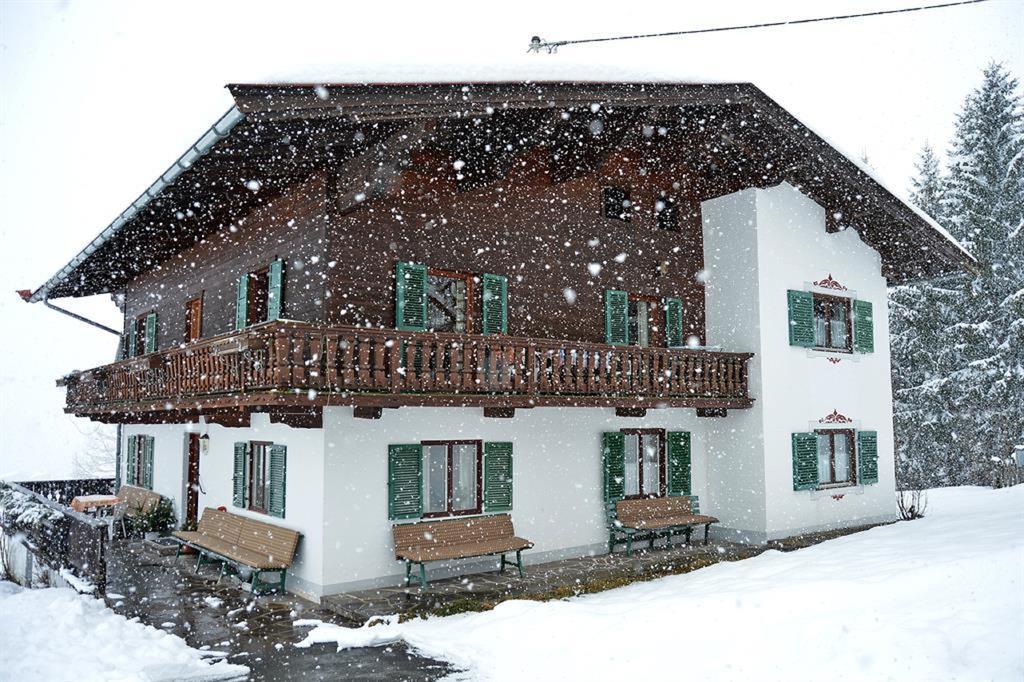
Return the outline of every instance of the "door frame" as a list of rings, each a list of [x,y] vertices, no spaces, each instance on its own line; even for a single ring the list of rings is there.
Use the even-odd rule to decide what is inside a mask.
[[[184,454],[183,496],[182,515],[182,525],[194,527],[198,524],[199,510],[200,480],[200,456],[201,452],[200,434],[196,432],[189,432],[185,433]]]

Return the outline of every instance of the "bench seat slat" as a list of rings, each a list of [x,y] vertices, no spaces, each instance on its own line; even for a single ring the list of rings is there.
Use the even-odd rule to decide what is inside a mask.
[[[530,541],[517,537],[511,537],[463,544],[411,549],[396,553],[397,558],[418,562],[443,560],[483,556],[526,549],[533,546]]]
[[[720,520],[711,516],[690,514],[677,516],[667,517],[620,519],[622,526],[627,528],[646,529],[654,529],[671,527],[675,526],[702,525],[710,523],[716,523]]]

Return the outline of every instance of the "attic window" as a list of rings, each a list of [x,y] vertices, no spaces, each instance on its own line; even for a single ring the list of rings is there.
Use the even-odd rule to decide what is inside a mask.
[[[673,200],[666,198],[658,200],[655,205],[657,224],[659,229],[674,231],[680,231],[677,206]]]
[[[618,187],[603,187],[603,197],[604,215],[606,218],[619,220],[629,222],[631,214],[631,204],[628,191]]]

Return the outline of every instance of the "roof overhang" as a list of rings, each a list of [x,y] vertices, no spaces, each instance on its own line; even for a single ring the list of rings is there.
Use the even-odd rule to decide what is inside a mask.
[[[341,154],[348,138],[339,132],[355,126],[434,118],[453,119],[493,115],[496,111],[590,107],[596,104],[613,108],[738,107],[772,132],[771,143],[799,176],[793,184],[849,209],[828,216],[833,228],[852,227],[883,256],[883,271],[892,283],[978,267],[976,259],[934,220],[884,186],[867,169],[840,152],[751,83],[711,84],[646,82],[549,81],[537,82],[274,84],[228,84],[236,103],[151,185],[74,258],[26,299],[30,301],[112,292],[191,242],[216,228],[212,206],[238,208],[258,199],[238,187],[247,174],[265,176],[278,164],[284,174],[308,173],[326,156]],[[236,138],[258,139],[260,127],[298,124],[327,140],[315,154],[305,154],[285,139],[248,145],[233,143]],[[161,247],[149,253],[140,246],[146,236],[159,236]]]

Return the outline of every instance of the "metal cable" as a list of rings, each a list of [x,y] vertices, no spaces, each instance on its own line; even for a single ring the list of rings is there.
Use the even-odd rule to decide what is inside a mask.
[[[961,0],[956,2],[887,10],[883,10],[861,13],[753,24],[658,33],[640,34],[614,37],[553,41],[545,41],[535,36],[531,41],[528,52],[539,52],[543,49],[551,53],[561,46],[579,44],[686,35],[775,27],[834,21],[905,13],[983,3],[990,0]]]

